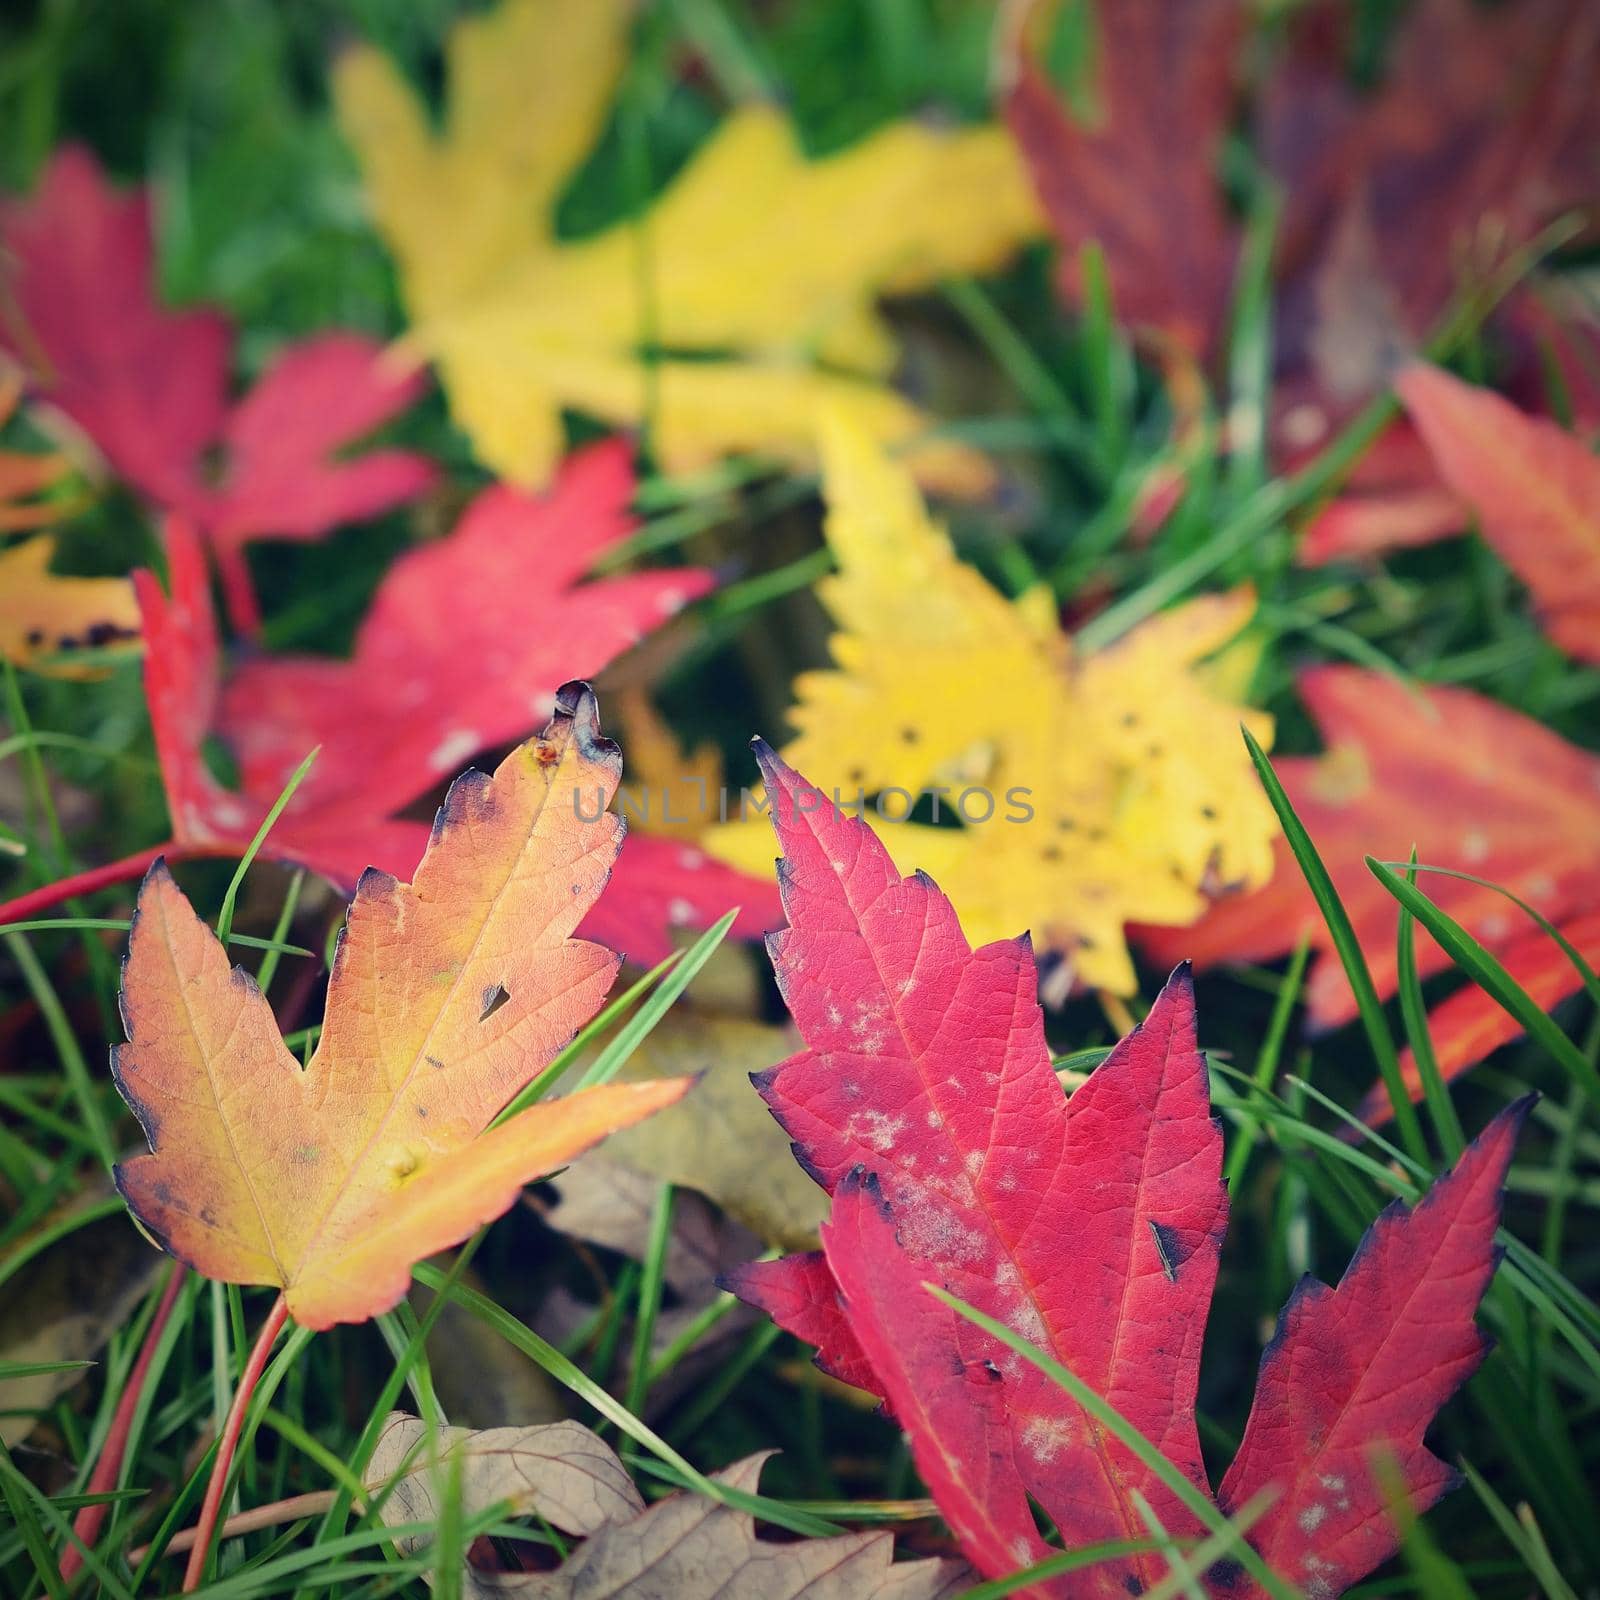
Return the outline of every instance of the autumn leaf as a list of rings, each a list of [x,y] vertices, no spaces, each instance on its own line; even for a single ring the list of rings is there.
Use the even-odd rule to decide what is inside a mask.
[[[321,754],[264,843],[265,857],[308,867],[350,890],[368,865],[408,877],[423,854],[427,826],[395,815],[481,752],[521,737],[554,709],[554,689],[570,671],[593,673],[711,584],[697,568],[635,573],[583,581],[590,566],[633,531],[626,508],[634,483],[625,448],[610,442],[573,456],[547,496],[491,487],[472,502],[451,535],[406,554],[390,568],[359,631],[353,659],[254,656],[224,684],[204,558],[193,530],[176,520],[167,531],[171,596],[146,572],[134,576],[146,634],[145,686],[174,836],[167,843],[0,907],[0,919],[19,920],[69,893],[137,876],[158,853],[170,859],[240,854],[306,755],[320,744]],[[633,839],[584,931],[648,963],[668,955],[675,926],[707,926],[736,904],[749,908],[740,933],[764,932],[774,912],[772,890],[671,840]],[[216,732],[238,760],[240,789],[223,788],[203,760],[204,741]],[[470,642],[458,630],[461,616],[474,618]],[[593,815],[596,798],[586,794],[580,807]]]
[[[1063,294],[1074,305],[1082,304],[1082,250],[1092,242],[1103,251],[1116,310],[1135,328],[1160,331],[1193,356],[1207,355],[1222,326],[1237,252],[1236,230],[1223,204],[1218,169],[1235,91],[1234,61],[1246,18],[1237,0],[1195,0],[1178,7],[1161,0],[1122,0],[1095,8],[1098,73],[1093,84],[1094,113],[1074,116],[1039,62],[1051,28],[1061,20],[1060,6],[1028,0],[1006,55],[1013,77],[1004,102],[1008,121],[1031,166],[1039,195],[1061,247],[1059,270]]]
[[[1324,666],[1302,673],[1298,686],[1325,743],[1321,756],[1281,758],[1275,768],[1324,861],[1348,913],[1381,997],[1396,991],[1395,902],[1364,867],[1364,855],[1404,861],[1414,845],[1421,861],[1497,883],[1526,900],[1560,927],[1600,907],[1600,761],[1530,718],[1463,689],[1402,684],[1383,674],[1346,666]],[[1201,962],[1272,959],[1308,937],[1318,954],[1305,992],[1311,1021],[1318,1029],[1339,1025],[1355,1017],[1355,1002],[1317,908],[1285,845],[1279,844],[1272,882],[1255,893],[1221,900],[1196,927],[1181,932],[1143,930],[1139,941],[1159,959],[1184,955]],[[1501,952],[1524,946],[1530,936],[1550,946],[1544,991],[1551,998],[1578,988],[1579,978],[1561,953],[1495,889],[1440,875],[1428,881],[1428,894],[1488,948]],[[1453,1071],[1464,1070],[1507,1036],[1502,1027],[1452,1026],[1448,1059]],[[1447,969],[1448,957],[1424,934],[1417,940],[1417,965],[1424,976]]]
[[[795,1041],[789,1030],[741,1018],[708,1015],[679,1006],[669,1013],[630,1056],[615,1081],[644,1083],[689,1074],[698,1078],[694,1100],[627,1131],[608,1145],[607,1160],[655,1179],[690,1188],[710,1198],[769,1245],[798,1249],[813,1243],[824,1209],[815,1188],[789,1159],[788,1142],[757,1099],[748,1093],[750,1077],[763,1071],[792,1051]]]
[[[1446,483],[1473,511],[1483,537],[1528,587],[1542,626],[1556,644],[1587,661],[1600,661],[1600,460],[1580,441],[1548,420],[1529,416],[1493,392],[1468,385],[1435,368],[1415,364],[1400,375],[1395,385]]]
[[[893,1534],[879,1531],[781,1543],[758,1540],[750,1514],[703,1495],[680,1491],[646,1508],[615,1453],[591,1431],[573,1422],[480,1432],[446,1428],[430,1441],[428,1427],[417,1419],[396,1413],[389,1418],[367,1472],[367,1487],[375,1493],[394,1484],[378,1513],[388,1526],[438,1520],[449,1472],[458,1473],[460,1514],[470,1520],[503,1503],[512,1515],[532,1515],[583,1541],[555,1572],[484,1572],[468,1564],[462,1576],[463,1592],[473,1598],[507,1594],[521,1600],[567,1600],[603,1595],[620,1600],[716,1600],[735,1595],[787,1596],[795,1600],[948,1600],[970,1587],[971,1573],[960,1562],[931,1560],[892,1565]],[[739,1461],[711,1480],[729,1489],[753,1495],[766,1457],[764,1453]],[[423,1542],[408,1536],[401,1546],[410,1554]]]
[[[446,48],[446,107],[438,132],[415,91],[375,48],[354,49],[340,62],[334,86],[342,124],[362,163],[374,216],[397,259],[413,325],[406,349],[437,364],[452,412],[487,465],[517,484],[545,483],[561,456],[564,406],[619,424],[651,423],[650,447],[669,470],[694,469],[729,451],[761,450],[802,465],[812,460],[814,411],[828,401],[879,441],[905,446],[924,481],[960,494],[983,491],[993,478],[985,459],[964,445],[919,439],[932,420],[887,386],[898,346],[874,306],[878,296],[924,290],[950,275],[994,270],[1040,228],[1026,182],[1007,136],[993,126],[951,131],[897,122],[838,155],[808,160],[788,120],[768,105],[738,106],[640,219],[576,241],[556,236],[553,201],[598,136],[620,74],[633,8],[622,0],[505,0],[492,13],[458,23]]]
[[[595,1012],[619,965],[613,952],[570,936],[604,884],[625,829],[615,817],[580,820],[569,801],[579,785],[613,790],[621,770],[617,748],[601,736],[592,690],[565,685],[546,733],[513,751],[491,777],[470,771],[452,785],[411,885],[374,869],[363,874],[333,966],[319,1046],[303,1071],[284,1046],[269,1008],[247,973],[229,968],[223,950],[158,862],[146,878],[130,937],[120,1003],[129,1041],[115,1050],[112,1074],[149,1137],[152,1152],[117,1167],[117,1184],[141,1225],[168,1251],[213,1279],[283,1287],[290,1315],[309,1329],[362,1320],[392,1306],[406,1290],[412,1264],[501,1214],[525,1183],[560,1166],[609,1133],[679,1099],[690,1079],[592,1089],[539,1105],[490,1130],[488,1124]]]
[[[220,312],[207,308],[171,312],[160,305],[154,287],[150,196],[145,191],[118,194],[87,150],[67,145],[53,156],[33,197],[0,205],[0,239],[6,254],[0,340],[28,370],[33,388],[86,434],[114,472],[159,511],[181,514],[199,528],[219,560],[234,620],[252,628],[258,617],[242,547],[256,538],[319,540],[339,524],[368,517],[419,496],[435,479],[432,465],[411,452],[373,449],[346,460],[347,448],[410,406],[423,388],[416,376],[397,375],[381,362],[379,346],[362,336],[334,332],[286,348],[239,401],[229,400],[232,332]]]
[[[1084,984],[1132,994],[1136,983],[1122,932],[1127,921],[1187,924],[1205,909],[1204,884],[1266,882],[1276,825],[1237,742],[1241,719],[1270,741],[1271,719],[1236,706],[1211,688],[1198,664],[1237,635],[1255,610],[1250,591],[1203,597],[1159,615],[1100,652],[1081,654],[1058,624],[1053,601],[1042,587],[1009,601],[957,557],[944,531],[929,518],[910,476],[843,419],[834,417],[823,432],[828,543],[840,567],[816,592],[839,629],[831,644],[835,667],[798,676],[785,757],[846,797],[881,796],[893,823],[880,825],[881,837],[905,868],[924,867],[940,879],[975,932],[986,939],[1024,926]],[[752,818],[705,834],[709,852],[754,872],[771,859],[764,822]],[[962,818],[964,827],[904,825],[911,798],[936,789],[943,795],[939,816]]]
[[[141,618],[131,583],[125,578],[88,578],[58,575],[50,570],[55,550],[55,537],[41,533],[0,551],[0,656],[21,667],[61,678],[85,679],[104,676],[108,668],[88,662],[50,661],[59,652],[95,650],[139,640]]]
[[[1194,1505],[1036,1367],[924,1292],[930,1279],[1064,1365],[1144,1436],[1200,1494],[1208,1482],[1194,1420],[1201,1347],[1227,1212],[1219,1125],[1212,1119],[1188,973],[1176,972],[1142,1023],[1068,1100],[1050,1064],[1027,939],[970,948],[950,903],[924,873],[902,879],[870,829],[816,798],[805,779],[762,752],[783,859],[780,876],[789,927],[770,941],[775,972],[808,1047],[757,1080],[804,1166],[834,1198],[821,1255],[744,1268],[733,1287],[819,1346],[822,1363],[866,1375],[908,1434],[919,1469],[971,1560],[992,1576],[1046,1557],[1028,1501],[1036,1501],[1067,1545],[1149,1536],[1139,1499],[1176,1539],[1205,1533]],[[1370,1453],[1389,1452],[1417,1509],[1436,1501],[1453,1476],[1421,1445],[1424,1429],[1487,1349],[1472,1316],[1493,1272],[1500,1185],[1525,1104],[1506,1111],[1411,1213],[1397,1203],[1377,1221],[1337,1290],[1304,1280],[1265,1356],[1252,1422],[1218,1502],[1230,1514],[1269,1487],[1280,1497],[1249,1535],[1262,1557],[1309,1591],[1332,1597],[1391,1554],[1398,1544]],[[1097,1593],[1136,1592],[1162,1579],[1164,1557],[1130,1554],[1096,1565]],[[1254,1593],[1237,1567],[1218,1592]]]

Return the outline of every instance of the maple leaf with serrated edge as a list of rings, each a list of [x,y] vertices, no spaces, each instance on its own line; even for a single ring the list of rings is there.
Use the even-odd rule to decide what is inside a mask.
[[[202,550],[192,529],[178,520],[167,531],[171,596],[147,572],[134,575],[146,634],[145,686],[173,831],[171,841],[1,905],[0,920],[18,920],[70,894],[136,877],[158,853],[170,859],[241,854],[306,754],[320,744],[322,753],[265,840],[265,857],[307,867],[349,890],[369,864],[408,877],[422,855],[428,828],[394,815],[481,752],[522,736],[554,708],[554,689],[570,672],[593,673],[711,584],[700,569],[642,572],[583,581],[589,566],[633,531],[626,508],[634,483],[626,448],[612,440],[573,455],[547,496],[491,487],[471,503],[451,535],[402,556],[387,573],[359,632],[353,660],[256,656],[225,683]],[[730,908],[743,906],[740,934],[762,932],[777,919],[773,889],[667,839],[634,837],[584,931],[649,964],[669,954],[673,927],[709,925]],[[242,787],[224,788],[204,764],[203,742],[217,732],[238,757]],[[593,814],[596,796],[571,802]],[[472,617],[471,638],[462,635],[461,617]]]
[[[1518,894],[1583,947],[1593,949],[1593,915],[1600,906],[1600,759],[1519,712],[1464,689],[1402,683],[1383,673],[1347,666],[1322,666],[1301,674],[1298,688],[1323,738],[1324,754],[1281,758],[1274,768],[1335,883],[1382,999],[1397,990],[1396,903],[1365,866],[1365,856],[1404,862],[1414,845],[1420,862],[1471,874]],[[1285,843],[1278,841],[1276,870],[1264,889],[1218,901],[1202,920],[1187,930],[1139,929],[1136,941],[1159,960],[1190,956],[1200,964],[1273,959],[1308,937],[1317,954],[1305,991],[1311,1025],[1323,1030],[1354,1019],[1356,1003],[1317,907]],[[1442,874],[1424,877],[1427,894],[1485,946],[1511,959],[1549,1005],[1580,988],[1581,978],[1559,946],[1495,889]],[[1454,1077],[1521,1030],[1485,996],[1464,990],[1438,1010],[1440,1071]],[[1420,928],[1416,945],[1417,970],[1425,977],[1451,967],[1443,950]],[[1370,1096],[1363,1110],[1379,1119],[1390,1114],[1386,1092]],[[1408,1057],[1406,1071],[1413,1098],[1421,1098],[1420,1079]]]
[[[265,998],[190,907],[161,862],[146,877],[129,937],[120,1004],[128,1041],[113,1052],[112,1075],[150,1140],[151,1151],[116,1168],[117,1185],[140,1224],[169,1252],[212,1279],[282,1287],[290,1315],[308,1329],[364,1319],[389,1308],[405,1293],[413,1263],[502,1214],[524,1184],[563,1165],[604,1136],[680,1098],[691,1079],[600,1087],[539,1104],[490,1130],[493,1117],[551,1061],[599,1007],[621,960],[613,952],[571,934],[606,882],[626,827],[609,813],[586,822],[570,803],[580,785],[613,791],[622,767],[617,747],[601,736],[593,691],[567,684],[546,733],[513,751],[491,777],[471,770],[451,786],[412,884],[373,869],[362,875],[332,967],[319,1046],[304,1070],[284,1046]]]
[[[877,296],[929,289],[948,276],[995,270],[1042,227],[1014,147],[999,127],[947,129],[897,122],[844,151],[809,161],[790,122],[771,105],[738,105],[636,222],[629,219],[584,239],[558,239],[553,209],[560,190],[600,134],[622,69],[635,8],[625,0],[505,0],[493,11],[459,22],[447,40],[444,111],[436,126],[419,95],[375,48],[357,48],[340,60],[334,86],[341,122],[363,166],[375,219],[395,255],[413,327],[404,344],[415,357],[435,361],[453,413],[484,462],[515,483],[545,482],[561,453],[563,407],[621,424],[651,423],[650,448],[670,471],[699,468],[732,451],[765,451],[802,466],[811,463],[813,414],[823,401],[846,410],[879,441],[903,446],[925,482],[968,495],[990,488],[994,475],[984,456],[953,440],[923,439],[932,419],[888,386],[899,347],[874,307]]]
[[[817,595],[839,629],[829,643],[835,666],[797,675],[786,758],[845,795],[881,796],[894,822],[881,835],[905,866],[925,866],[937,876],[978,938],[1028,926],[1041,949],[1063,956],[1068,981],[1132,994],[1136,982],[1122,931],[1128,921],[1182,925],[1204,913],[1204,884],[1263,884],[1270,874],[1276,824],[1236,734],[1241,720],[1270,742],[1272,719],[1236,704],[1211,684],[1201,663],[1240,633],[1256,610],[1249,588],[1195,599],[1149,620],[1103,650],[1081,653],[1058,623],[1054,600],[1043,586],[1008,600],[956,554],[945,531],[929,516],[912,476],[847,419],[832,415],[822,430],[827,540],[839,570],[818,583]],[[765,870],[772,846],[764,822],[750,818],[704,832],[706,850],[747,871]],[[941,790],[943,817],[962,816],[962,828],[903,825],[911,796]]]
[[[419,496],[436,480],[433,464],[409,451],[379,449],[345,459],[347,448],[411,406],[423,389],[420,379],[385,366],[378,343],[357,334],[328,333],[285,348],[237,403],[229,400],[231,328],[214,308],[166,311],[154,295],[150,196],[142,190],[119,195],[88,151],[70,145],[54,154],[33,197],[0,205],[0,237],[6,256],[0,340],[28,369],[33,388],[83,430],[113,471],[159,511],[181,514],[201,530],[217,558],[234,622],[252,632],[259,620],[243,546],[256,538],[319,540],[339,524],[369,517]]]
[[[834,1198],[821,1255],[751,1265],[732,1276],[731,1288],[819,1344],[819,1362],[880,1394],[909,1435],[919,1469],[974,1565],[995,1577],[1047,1556],[1028,1504],[1032,1497],[1071,1547],[1103,1539],[1149,1537],[1140,1497],[1175,1538],[1201,1536],[1204,1524],[1164,1481],[1033,1365],[924,1291],[930,1279],[1064,1364],[1147,1438],[1198,1491],[1208,1486],[1193,1416],[1200,1352],[1226,1218],[1219,1126],[1211,1115],[1188,972],[1176,972],[1142,1023],[1068,1100],[1050,1065],[1026,939],[971,949],[948,901],[923,873],[902,880],[876,837],[761,746],[782,857],[779,874],[789,926],[769,940],[775,973],[808,1048],[755,1080],[805,1167]],[[1303,1280],[1266,1355],[1244,1443],[1217,1499],[1228,1514],[1270,1487],[1279,1497],[1248,1535],[1259,1555],[1310,1594],[1333,1597],[1398,1548],[1371,1452],[1389,1453],[1415,1507],[1426,1508],[1452,1478],[1421,1442],[1434,1414],[1486,1351],[1472,1316],[1494,1270],[1500,1184],[1526,1103],[1507,1109],[1411,1212],[1397,1203],[1376,1221],[1337,1289]],[[1049,1593],[1127,1595],[1160,1580],[1166,1561],[1156,1554],[1111,1559]],[[1218,1596],[1257,1593],[1243,1567],[1222,1566],[1208,1576]]]

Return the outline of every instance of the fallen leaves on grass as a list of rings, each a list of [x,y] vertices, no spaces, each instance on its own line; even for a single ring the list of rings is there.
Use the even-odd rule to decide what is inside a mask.
[[[780,877],[789,927],[771,940],[774,971],[808,1046],[757,1082],[806,1168],[833,1197],[821,1255],[744,1268],[733,1287],[819,1347],[820,1363],[881,1395],[909,1436],[919,1470],[974,1565],[996,1577],[1048,1556],[1028,1502],[1036,1501],[1070,1547],[1102,1539],[1203,1538],[1211,1529],[1194,1407],[1201,1348],[1227,1214],[1220,1126],[1212,1119],[1188,973],[1176,972],[1143,1022],[1068,1100],[1052,1071],[1026,938],[970,949],[950,902],[924,873],[902,879],[879,841],[768,752],[761,756],[783,855]],[[1494,1270],[1501,1183],[1525,1105],[1508,1108],[1412,1211],[1395,1203],[1374,1224],[1337,1289],[1302,1279],[1265,1354],[1246,1437],[1213,1506],[1229,1516],[1276,1494],[1248,1535],[1259,1558],[1310,1593],[1333,1597],[1395,1552],[1399,1539],[1373,1453],[1389,1455],[1414,1509],[1430,1506],[1455,1478],[1421,1443],[1436,1411],[1487,1353],[1472,1316]],[[1161,1453],[1162,1472],[1032,1362],[925,1291],[929,1279],[1067,1369]],[[1143,1592],[1166,1576],[1167,1559],[1155,1552],[1097,1563],[1092,1593]],[[1237,1559],[1213,1571],[1218,1593],[1258,1593]],[[1088,1594],[1082,1577],[1040,1592]]]
[[[402,556],[384,577],[349,660],[291,656],[249,658],[225,684],[203,553],[189,524],[175,519],[167,532],[170,596],[148,571],[134,575],[146,639],[145,688],[173,830],[171,841],[0,907],[0,920],[20,919],[74,891],[137,877],[158,853],[170,859],[241,854],[303,759],[320,744],[321,755],[262,846],[265,857],[305,866],[349,891],[367,866],[408,877],[423,854],[427,825],[395,816],[478,754],[520,737],[553,711],[555,687],[572,672],[592,674],[711,585],[710,575],[694,568],[584,579],[590,566],[629,534],[632,473],[625,447],[609,442],[574,455],[544,496],[491,487],[470,503],[451,535]],[[772,925],[772,889],[665,838],[635,837],[585,931],[648,964],[670,954],[673,928],[709,925],[736,904],[749,908],[737,931],[748,936]],[[219,733],[239,762],[240,788],[224,788],[205,763],[204,742]],[[569,808],[597,811],[594,794],[569,798]],[[463,615],[474,619],[470,642],[460,632]]]
[[[502,1213],[525,1183],[560,1166],[612,1131],[679,1099],[689,1080],[595,1088],[539,1105],[489,1131],[488,1124],[596,1011],[619,965],[613,952],[570,936],[604,884],[625,830],[615,817],[578,818],[570,797],[582,785],[612,793],[621,769],[616,747],[601,737],[593,692],[576,683],[563,688],[546,734],[514,750],[491,777],[469,771],[451,787],[412,885],[375,870],[363,874],[333,966],[320,1044],[304,1070],[285,1049],[268,1006],[248,974],[234,968],[159,862],[147,876],[130,936],[121,1003],[129,1040],[114,1053],[113,1075],[148,1135],[152,1151],[117,1168],[118,1185],[140,1223],[168,1251],[213,1279],[283,1287],[291,1316],[310,1329],[364,1319],[393,1305],[406,1290],[412,1264]]]
[[[752,1516],[707,1496],[680,1491],[647,1508],[614,1452],[591,1431],[575,1423],[481,1432],[443,1428],[432,1441],[420,1420],[397,1413],[389,1419],[366,1477],[373,1494],[395,1483],[379,1512],[386,1525],[437,1521],[454,1473],[462,1517],[474,1518],[503,1502],[509,1516],[532,1515],[582,1542],[555,1572],[487,1572],[468,1563],[461,1577],[463,1593],[478,1600],[509,1595],[521,1600],[568,1600],[601,1595],[624,1600],[714,1600],[731,1595],[785,1596],[787,1600],[948,1600],[970,1585],[970,1572],[959,1562],[930,1560],[893,1565],[893,1534],[875,1531],[780,1543],[757,1539]],[[714,1483],[753,1495],[767,1454],[748,1457],[713,1477]],[[413,1553],[425,1542],[407,1537],[401,1547]]]
[[[924,867],[940,879],[979,938],[1029,927],[1042,949],[1061,953],[1081,983],[1128,995],[1136,985],[1122,930],[1128,921],[1186,924],[1204,912],[1206,885],[1265,883],[1276,825],[1236,736],[1240,720],[1270,741],[1272,721],[1213,690],[1201,663],[1237,635],[1255,611],[1250,591],[1203,597],[1157,616],[1102,651],[1081,654],[1057,621],[1054,602],[1042,586],[1010,601],[956,555],[946,534],[928,515],[910,476],[844,419],[834,418],[823,434],[828,541],[840,568],[816,590],[839,630],[831,643],[835,667],[798,676],[785,757],[846,797],[882,797],[880,836],[905,868]],[[766,825],[754,818],[705,833],[706,849],[752,872],[771,860]],[[914,798],[935,790],[942,794],[940,817],[961,816],[961,828],[903,824]]]
[[[150,195],[145,190],[118,194],[88,151],[69,145],[53,155],[33,196],[0,205],[0,237],[6,257],[0,339],[29,372],[32,388],[86,434],[114,472],[159,511],[180,514],[201,529],[219,561],[234,621],[253,628],[258,614],[242,547],[252,539],[321,539],[338,524],[368,517],[419,496],[435,479],[432,465],[409,451],[372,449],[348,459],[348,448],[409,407],[422,391],[421,379],[389,370],[375,341],[349,333],[329,333],[285,349],[241,399],[230,400],[232,330],[214,308],[167,311],[154,292]]]
[[[982,455],[955,443],[917,440],[932,420],[888,387],[898,345],[874,307],[877,296],[927,289],[948,275],[996,269],[1041,226],[1012,143],[998,127],[945,130],[898,122],[841,153],[810,161],[785,116],[769,105],[738,106],[642,216],[576,241],[556,235],[555,197],[599,135],[620,75],[633,8],[622,0],[505,0],[493,12],[458,23],[447,46],[445,107],[437,132],[417,93],[375,48],[354,49],[340,62],[335,87],[342,123],[363,164],[373,212],[397,259],[413,325],[407,349],[437,364],[453,413],[486,463],[514,483],[546,482],[561,455],[563,406],[621,424],[651,423],[650,447],[670,471],[699,467],[730,451],[761,450],[803,465],[811,460],[814,411],[827,400],[881,442],[904,444],[923,481],[959,493],[985,490],[993,475]]]

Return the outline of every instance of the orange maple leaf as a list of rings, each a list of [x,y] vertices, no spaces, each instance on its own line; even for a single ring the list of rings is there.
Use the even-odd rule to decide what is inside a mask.
[[[114,1052],[113,1076],[143,1125],[153,1151],[117,1168],[117,1183],[138,1221],[171,1253],[213,1279],[283,1287],[290,1315],[309,1329],[362,1320],[394,1305],[406,1290],[412,1264],[503,1213],[525,1184],[683,1095],[691,1079],[598,1087],[538,1105],[489,1129],[494,1116],[550,1062],[596,1010],[620,963],[613,951],[570,935],[607,880],[626,828],[619,818],[577,806],[614,791],[622,769],[618,747],[601,735],[592,690],[569,683],[544,734],[514,750],[491,776],[469,770],[451,786],[412,884],[370,868],[361,879],[333,965],[320,1045],[305,1069],[289,1054],[255,981],[235,968],[159,862],[145,879],[130,936],[121,1003],[129,1041]]]
[[[1395,385],[1446,486],[1474,511],[1483,538],[1528,587],[1544,629],[1556,644],[1582,659],[1600,662],[1600,461],[1580,439],[1546,419],[1528,415],[1506,399],[1424,364],[1414,364],[1400,374]]]

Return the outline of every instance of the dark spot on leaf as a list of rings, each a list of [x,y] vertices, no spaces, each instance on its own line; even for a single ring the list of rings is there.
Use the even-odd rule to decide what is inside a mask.
[[[1200,814],[1202,818],[1208,821],[1216,820],[1217,816],[1217,810],[1212,806],[1208,804],[1200,806]]]
[[[431,1055],[426,1055],[425,1059],[428,1064],[437,1070],[443,1070],[445,1064],[438,1058]]]
[[[1139,721],[1137,713],[1130,711],[1123,714],[1121,720],[1122,726],[1130,729],[1137,726]]]
[[[903,742],[908,745],[913,745],[917,743],[919,738],[919,734],[916,728],[908,726],[902,729],[900,736]]]
[[[501,984],[496,984],[484,989],[479,1019],[480,1023],[486,1021],[510,999],[509,991]]]
[[[1123,1586],[1130,1595],[1135,1597],[1143,1595],[1146,1591],[1142,1582],[1137,1576],[1130,1574],[1123,1579]]]
[[[26,635],[26,642],[30,648],[36,648],[43,644],[45,640],[44,630],[37,628],[31,628]]]
[[[1151,1218],[1149,1225],[1164,1273],[1170,1282],[1176,1282],[1179,1269],[1188,1255],[1176,1230]]]
[[[419,1104],[415,1107],[418,1118],[426,1119],[428,1112],[426,1106]]]
[[[1056,862],[1062,859],[1063,853],[1059,846],[1049,845],[1040,853],[1045,861]]]

